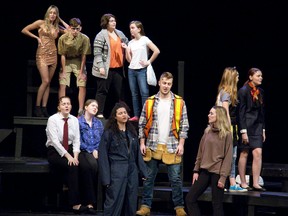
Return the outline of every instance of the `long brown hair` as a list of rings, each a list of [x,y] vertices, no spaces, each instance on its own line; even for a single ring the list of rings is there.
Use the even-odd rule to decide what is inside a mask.
[[[145,36],[144,26],[143,26],[142,22],[141,22],[137,20],[134,20],[130,22],[129,27],[131,24],[135,24],[136,27],[142,30],[140,30],[140,35],[143,36]],[[135,37],[131,36],[132,39]]]

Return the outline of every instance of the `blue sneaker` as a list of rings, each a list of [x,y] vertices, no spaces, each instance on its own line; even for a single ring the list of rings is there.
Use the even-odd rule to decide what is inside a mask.
[[[236,184],[232,186],[230,186],[229,191],[230,192],[247,192],[248,190],[241,187],[237,184]]]

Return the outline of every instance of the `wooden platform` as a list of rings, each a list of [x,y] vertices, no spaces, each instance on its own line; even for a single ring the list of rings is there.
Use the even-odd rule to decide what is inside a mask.
[[[48,118],[32,117],[18,116],[14,116],[13,118],[14,130],[16,134],[15,153],[15,158],[20,158],[22,154],[23,136],[23,128],[27,126],[44,126],[43,130],[45,130],[45,126],[46,128]],[[44,143],[43,144],[44,146]]]
[[[261,175],[260,173],[261,177],[265,180],[266,179],[277,181],[281,181],[280,182],[282,185],[281,190],[284,192],[288,192],[288,164],[272,163],[264,163],[262,164]],[[252,166],[250,165],[248,165],[246,169],[246,173],[251,176],[252,176]]]
[[[270,191],[265,192],[249,191],[247,192],[225,192],[224,199],[224,203],[236,204],[237,208],[247,208],[247,212],[243,212],[243,214],[247,214],[248,216],[252,216],[256,215],[257,209],[259,207],[287,208],[288,211],[288,193],[284,192],[268,192]],[[212,201],[212,197],[211,190],[206,190],[204,194],[199,198],[199,201],[210,202]]]
[[[17,158],[13,157],[0,157],[0,169],[2,173],[2,174],[9,173],[49,173],[50,169],[49,168],[49,164],[46,158],[22,157]]]

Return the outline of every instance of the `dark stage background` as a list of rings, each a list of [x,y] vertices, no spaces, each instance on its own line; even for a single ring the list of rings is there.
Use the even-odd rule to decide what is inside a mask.
[[[264,78],[262,87],[264,88],[266,97],[266,122],[267,139],[263,151],[263,162],[288,163],[286,151],[287,119],[286,109],[287,88],[287,31],[288,9],[284,1],[231,1],[186,1],[182,0],[174,1],[95,1],[91,0],[73,1],[57,1],[36,0],[32,1],[10,1],[6,7],[2,7],[2,59],[1,98],[1,128],[13,128],[12,115],[26,115],[26,69],[27,61],[35,58],[37,44],[36,40],[21,34],[21,28],[37,19],[42,19],[48,7],[53,3],[59,7],[61,17],[67,22],[73,17],[78,17],[82,20],[83,26],[82,32],[89,36],[92,44],[95,36],[100,30],[100,18],[105,13],[113,13],[117,18],[117,28],[121,30],[129,37],[129,22],[136,19],[143,22],[146,34],[160,49],[161,53],[153,65],[158,76],[164,71],[171,71],[175,76],[173,91],[177,93],[178,86],[177,75],[177,61],[185,61],[185,71],[184,94],[188,110],[190,125],[189,137],[185,143],[184,172],[185,179],[190,179],[199,141],[206,126],[208,112],[214,103],[218,85],[224,68],[228,66],[236,66],[240,74],[239,88],[246,80],[246,75],[249,67],[257,67],[262,70]],[[56,111],[56,105],[57,97],[51,95],[49,105],[51,112]],[[93,87],[94,83],[91,71],[88,71],[89,86]],[[57,71],[52,82],[57,85],[58,72]],[[129,87],[127,86],[127,96],[129,104]],[[151,94],[156,92],[157,88],[152,87]],[[93,55],[88,57],[88,61],[93,61]],[[4,148],[0,143],[0,150]]]

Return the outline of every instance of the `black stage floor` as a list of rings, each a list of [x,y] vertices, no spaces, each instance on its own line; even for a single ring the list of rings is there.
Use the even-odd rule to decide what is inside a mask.
[[[72,212],[32,212],[16,211],[18,212],[13,211],[10,211],[6,212],[0,212],[0,215],[3,216],[39,216],[37,215],[42,216],[74,216],[76,215]],[[170,213],[152,212],[151,212],[150,216],[171,216],[176,214]],[[101,216],[104,214],[101,212],[97,212],[97,214],[95,215]],[[87,215],[86,213],[85,215]],[[206,216],[208,216],[207,214]]]
[[[65,212],[61,211],[55,212],[39,212],[21,211],[0,211],[0,216],[73,216],[77,215],[72,212]],[[265,209],[262,210],[264,211],[259,211],[253,216],[270,216],[274,215],[281,216],[287,215],[287,213],[281,212],[281,213]],[[150,216],[175,216],[175,212],[151,212]],[[212,213],[205,213],[201,215],[204,216],[212,216]],[[103,213],[101,212],[97,212],[96,216],[103,216]],[[233,215],[228,212],[225,212],[225,215],[227,216],[231,216]],[[90,215],[86,214],[84,214],[88,216]]]
[[[49,210],[45,209],[41,210],[14,210],[11,208],[7,209],[3,209],[2,210],[0,206],[0,216],[76,216],[73,212],[66,209],[64,210]],[[259,207],[253,216],[270,216],[274,215],[281,216],[287,216],[287,209],[283,209],[267,207]],[[157,208],[152,209],[150,216],[175,216],[175,211],[166,203],[157,203]],[[239,215],[244,216],[236,210],[234,205],[232,206],[224,203],[225,216],[237,216]],[[211,203],[207,205],[207,203],[200,203],[200,208],[203,216],[211,216],[213,215],[211,207]],[[96,215],[103,216],[103,211],[98,211]],[[243,214],[246,216],[249,214]],[[14,204],[17,205],[17,203]],[[87,215],[89,214],[84,214]]]

